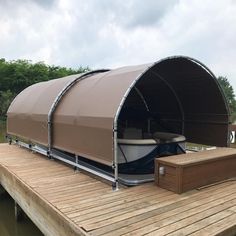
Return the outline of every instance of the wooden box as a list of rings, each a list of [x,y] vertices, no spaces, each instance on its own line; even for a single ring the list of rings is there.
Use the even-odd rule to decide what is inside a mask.
[[[220,181],[234,177],[236,177],[236,149],[228,148],[216,148],[218,149],[192,153],[190,153],[160,158],[156,158],[155,163],[155,181],[158,186],[172,191],[177,193],[181,193],[200,187],[214,183]]]

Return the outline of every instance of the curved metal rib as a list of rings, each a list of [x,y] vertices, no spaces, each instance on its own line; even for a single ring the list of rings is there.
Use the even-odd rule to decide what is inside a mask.
[[[182,104],[177,94],[173,88],[167,80],[166,80],[160,75],[158,73],[153,71],[152,69],[151,72],[152,73],[157,76],[161,81],[162,79],[162,83],[163,81],[171,91],[174,96],[175,97],[178,104],[179,108],[181,112],[182,120],[182,134],[184,134],[184,119],[185,121],[184,110]]]
[[[99,73],[103,73],[111,70],[107,69],[102,69],[100,70],[96,70],[85,73],[80,76],[76,78],[72,81],[67,84],[66,85],[61,91],[55,99],[49,111],[48,116],[48,156],[50,156],[52,147],[52,117],[55,110],[57,106],[65,94],[78,82],[94,74]]]
[[[139,89],[135,86],[134,85],[135,90],[143,102],[145,107],[147,111],[150,111],[149,107],[143,95]]]

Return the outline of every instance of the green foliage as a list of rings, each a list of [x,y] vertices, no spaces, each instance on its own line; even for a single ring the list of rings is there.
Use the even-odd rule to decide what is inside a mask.
[[[234,121],[236,118],[236,101],[234,92],[233,88],[230,84],[227,78],[222,76],[219,76],[218,79],[218,81],[221,86],[224,93],[229,106],[230,111],[232,115],[232,120]]]
[[[51,66],[47,65],[43,62],[33,63],[31,61],[27,60],[6,61],[3,57],[0,61],[0,117],[5,117],[8,107],[15,96],[24,89],[29,86],[35,83],[43,81],[47,81],[53,79],[63,77],[68,75],[82,73],[90,70],[88,67],[83,68],[82,66],[77,69],[73,69],[64,67],[56,66]]]
[[[6,121],[4,121],[0,119],[0,143],[6,142],[6,137],[5,139],[6,131]]]
[[[6,90],[8,91],[0,91],[0,117],[5,118],[5,115],[8,108],[10,104],[14,97],[14,96],[10,90]]]

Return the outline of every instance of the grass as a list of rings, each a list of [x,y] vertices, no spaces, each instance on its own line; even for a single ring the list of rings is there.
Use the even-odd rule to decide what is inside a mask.
[[[199,144],[194,143],[186,142],[186,149],[198,151],[201,151],[206,150],[212,146],[207,145]]]
[[[186,144],[186,148],[192,150],[199,151],[206,150],[212,146],[210,146],[201,144],[191,143],[187,142]],[[230,146],[232,148],[236,148],[236,143],[231,143]]]
[[[6,121],[0,120],[0,143],[6,142],[5,136],[6,134]]]

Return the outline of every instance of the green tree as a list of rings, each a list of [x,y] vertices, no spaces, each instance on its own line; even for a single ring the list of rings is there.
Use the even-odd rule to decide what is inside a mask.
[[[6,113],[8,108],[14,97],[14,96],[10,90],[6,90],[8,91],[0,91],[0,117],[5,118]]]
[[[236,116],[236,101],[234,91],[232,86],[229,82],[227,78],[228,77],[219,76],[218,79],[218,81],[221,86],[224,93],[229,106],[230,112],[231,112],[233,121],[235,120]]]
[[[22,60],[6,61],[3,57],[0,61],[0,117],[5,117],[7,109],[13,98],[20,92],[27,87],[35,83],[43,81],[47,81],[53,79],[62,77],[73,74],[77,74],[89,71],[89,67],[81,67],[81,66],[76,69],[69,68],[57,66],[52,65],[52,66],[47,65],[43,62],[32,63],[32,61],[28,60]]]

